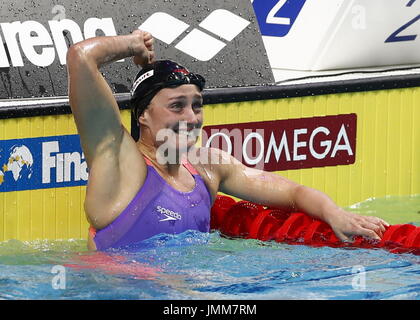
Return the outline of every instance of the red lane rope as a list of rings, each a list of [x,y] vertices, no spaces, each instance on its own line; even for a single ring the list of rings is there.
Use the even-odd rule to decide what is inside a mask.
[[[350,243],[346,243],[342,242],[338,239],[330,226],[324,222],[313,218],[304,213],[287,213],[277,209],[266,208],[260,205],[247,201],[241,201],[237,202],[230,197],[226,196],[218,195],[211,211],[211,229],[218,230],[223,234],[230,237],[238,237],[250,239],[258,239],[264,241],[274,240],[278,242],[283,242],[291,244],[301,244],[313,246],[347,247],[370,248],[382,248],[388,250],[393,253],[412,253],[420,256],[420,227],[408,224],[394,225],[387,228],[380,241],[365,238],[361,236],[355,237],[354,241]]]

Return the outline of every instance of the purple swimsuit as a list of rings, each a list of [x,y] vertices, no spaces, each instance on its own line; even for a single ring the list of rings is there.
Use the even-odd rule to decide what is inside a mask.
[[[127,246],[144,240],[161,233],[176,234],[189,230],[197,230],[203,232],[210,232],[210,224],[211,196],[202,178],[188,162],[183,164],[193,176],[195,180],[195,188],[190,192],[182,192],[175,189],[165,181],[146,158],[147,166],[147,176],[144,184],[131,202],[123,212],[108,226],[100,230],[96,231],[91,227],[91,231],[94,235],[94,241],[98,250],[102,250]]]

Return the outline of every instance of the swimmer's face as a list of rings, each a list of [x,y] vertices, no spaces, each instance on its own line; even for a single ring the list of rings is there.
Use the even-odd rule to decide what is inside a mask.
[[[139,120],[142,127],[147,128],[149,133],[157,146],[165,142],[177,149],[186,147],[188,149],[195,145],[197,141],[199,132],[202,126],[203,120],[203,101],[202,96],[196,85],[188,84],[173,88],[165,88],[161,90],[155,95],[150,104]]]

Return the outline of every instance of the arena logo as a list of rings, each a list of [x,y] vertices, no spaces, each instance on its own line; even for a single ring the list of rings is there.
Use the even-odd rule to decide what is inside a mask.
[[[48,20],[49,31],[44,25],[37,21],[19,21],[0,23],[0,68],[17,67],[24,67],[24,60],[22,54],[34,65],[40,67],[48,67],[55,62],[57,53],[61,65],[65,65],[70,38],[75,43],[97,36],[99,30],[106,36],[116,36],[117,32],[112,18],[88,18],[84,23],[83,32],[78,24],[70,19]],[[226,43],[194,27],[175,47],[179,50],[201,61],[208,61],[225,47]],[[250,23],[250,22],[225,9],[217,9],[201,22],[199,26],[204,29],[229,42],[242,32]],[[170,44],[190,27],[188,24],[168,14],[162,12],[158,12],[151,15],[139,28],[150,32],[158,39],[166,43]]]
[[[88,173],[87,164],[81,151],[79,136],[75,135],[63,136],[1,141],[0,158],[1,167],[0,172],[0,192],[5,192],[65,187],[86,185],[88,178]]]
[[[211,126],[203,127],[202,146],[222,149],[249,167],[254,167],[262,170],[274,171],[343,165],[355,164],[356,148],[357,114],[342,115],[297,119],[281,120],[252,123]]]
[[[175,46],[175,48],[201,61],[209,61],[227,45],[226,41],[230,42],[238,36],[251,22],[225,9],[217,9],[210,13],[198,26],[207,32],[204,32],[197,28],[195,28],[179,41]],[[150,32],[153,36],[167,44],[171,44],[185,32],[189,29],[190,25],[164,12],[157,12],[148,18],[138,29]],[[222,41],[208,34],[209,33],[213,34],[224,40]]]
[[[66,64],[66,57],[68,49],[67,37],[70,35],[74,44],[88,38],[95,37],[98,31],[102,31],[105,36],[115,36],[117,33],[112,18],[89,18],[84,22],[83,34],[78,24],[74,21],[69,19],[55,20],[48,21],[50,32],[42,23],[35,21],[18,21],[5,23],[1,23],[0,26],[3,36],[0,33],[0,68],[5,68],[10,67],[10,63],[14,67],[23,67],[24,63],[21,50],[27,59],[33,64],[40,67],[47,67],[54,63],[57,51],[59,60],[62,65]],[[67,35],[63,35],[65,31]]]

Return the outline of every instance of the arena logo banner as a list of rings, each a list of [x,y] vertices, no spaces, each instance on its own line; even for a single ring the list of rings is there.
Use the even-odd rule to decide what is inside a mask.
[[[275,171],[354,164],[356,157],[357,114],[344,114],[342,115],[260,122],[210,126],[203,127],[202,146],[222,149],[246,165],[267,171]]]
[[[420,13],[420,0],[364,0],[252,0],[272,68],[277,69],[285,69],[314,71],[336,69],[346,69],[420,63]]]
[[[36,138],[14,140],[0,141],[0,192],[6,192],[78,186],[87,185],[88,173],[87,164],[81,149],[79,135],[70,135],[68,136],[60,136]]]
[[[63,0],[58,3],[51,0],[29,1],[4,0],[0,4],[0,99],[67,96],[66,53],[70,45],[88,38],[102,35],[111,36],[127,34],[139,28],[151,32],[156,38],[157,59],[173,59],[205,76],[209,87],[247,86],[273,83],[273,76],[251,2],[238,0],[232,1],[191,0],[185,1],[147,0],[113,1],[109,0],[92,2]],[[138,68],[133,65],[131,59],[125,59],[104,68],[103,72],[116,93],[127,93]]]

